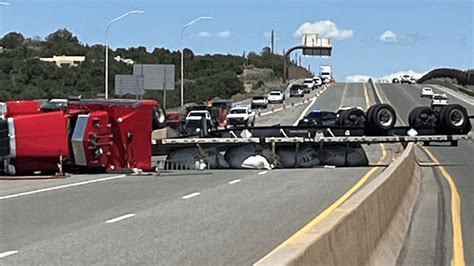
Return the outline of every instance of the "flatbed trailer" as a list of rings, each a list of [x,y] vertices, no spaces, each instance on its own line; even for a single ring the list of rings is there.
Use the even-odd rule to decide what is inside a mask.
[[[415,136],[411,136],[407,133],[412,129],[408,127],[396,127],[387,132],[387,135],[373,136],[368,136],[364,135],[364,130],[360,128],[334,127],[312,127],[290,126],[272,126],[268,127],[259,127],[245,128],[230,130],[220,130],[212,132],[207,137],[187,136],[178,138],[160,139],[152,139],[153,155],[165,155],[174,150],[192,147],[198,147],[203,149],[210,148],[215,148],[219,150],[225,150],[231,147],[248,144],[254,144],[278,146],[288,146],[299,144],[320,145],[321,147],[325,145],[342,145],[365,144],[390,143],[400,143],[404,144],[409,142],[422,143],[427,145],[433,142],[449,142],[451,146],[457,146],[458,141],[469,141],[473,139],[472,134],[457,134],[453,135],[449,134],[444,135],[436,134],[434,130],[426,129],[417,131]]]

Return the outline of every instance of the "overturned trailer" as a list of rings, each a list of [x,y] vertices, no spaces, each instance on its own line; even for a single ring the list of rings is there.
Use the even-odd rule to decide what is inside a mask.
[[[449,105],[433,112],[425,108],[415,108],[410,115],[410,125],[406,127],[395,127],[396,115],[392,107],[382,104],[372,106],[366,112],[352,108],[324,116],[310,116],[298,126],[280,126],[203,130],[200,136],[189,136],[167,139],[152,139],[153,130],[163,128],[166,124],[164,111],[156,101],[147,100],[69,99],[71,100],[43,101],[35,100],[0,103],[0,173],[26,175],[36,173],[44,174],[58,172],[102,172],[120,169],[140,169],[144,171],[155,171],[156,161],[152,160],[152,155],[166,155],[165,166],[176,162],[184,168],[200,168],[204,165],[209,168],[240,168],[248,164],[247,158],[257,161],[263,158],[275,167],[312,167],[324,164],[344,166],[364,165],[368,162],[360,144],[407,142],[449,142],[455,146],[459,140],[472,139],[468,134],[471,129],[470,118],[463,107],[458,105]]]
[[[212,168],[245,168],[244,164],[245,158],[258,155],[265,158],[276,167],[312,167],[320,165],[351,166],[363,166],[369,163],[361,144],[422,142],[426,145],[432,142],[447,142],[456,147],[459,140],[468,140],[472,138],[468,134],[472,128],[465,108],[459,105],[451,105],[435,111],[428,107],[416,107],[409,115],[409,126],[395,126],[396,114],[393,108],[386,104],[377,104],[372,106],[365,112],[359,108],[348,108],[334,112],[321,112],[311,113],[301,120],[298,126],[283,126],[279,125],[260,127],[237,128],[204,132],[200,137],[186,136],[181,138],[154,140],[153,154],[158,155],[168,155],[168,162],[183,162],[196,161],[209,162]]]

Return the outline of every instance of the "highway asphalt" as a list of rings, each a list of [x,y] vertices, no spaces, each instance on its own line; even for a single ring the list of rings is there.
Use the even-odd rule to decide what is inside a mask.
[[[428,178],[435,178],[440,182],[435,182],[439,187],[424,191],[423,197],[444,201],[437,205],[438,214],[431,219],[427,219],[422,213],[428,214],[424,208],[429,208],[429,204],[422,204],[416,209],[420,214],[415,213],[415,218],[419,216],[419,222],[425,225],[412,228],[420,228],[413,231],[412,235],[429,237],[433,234],[438,234],[435,241],[440,242],[433,254],[425,254],[430,249],[421,249],[415,246],[424,240],[422,239],[412,239],[406,244],[419,251],[410,253],[407,260],[411,263],[438,264],[442,261],[451,262],[453,246],[453,236],[451,218],[450,188],[439,171],[433,168]],[[438,159],[453,178],[460,195],[464,250],[466,265],[474,264],[474,166],[474,142],[460,142],[458,147],[451,147],[444,145],[431,146],[428,148]],[[429,106],[431,102],[429,98],[420,98],[420,90],[424,87],[430,87],[437,93],[448,93],[449,103],[458,103],[465,107],[470,115],[474,115],[474,99],[464,95],[452,94],[449,89],[430,85],[417,85],[379,84],[378,86],[383,92],[400,117],[404,124],[408,124],[407,120],[410,110],[417,106]],[[433,233],[432,227],[436,229]],[[428,179],[423,182],[430,182]]]
[[[366,173],[371,167],[348,168],[278,169],[268,171],[254,170],[212,170],[197,173],[155,176],[130,176],[116,175],[76,176],[60,180],[0,181],[0,264],[107,264],[212,265],[248,265],[258,260],[293,234],[334,202]],[[335,111],[340,105],[355,104],[366,107],[364,85],[360,83],[350,84],[338,83],[331,86],[313,102],[260,117],[257,123],[292,124],[300,117],[301,112],[317,108]],[[371,163],[375,163],[381,156],[377,146],[367,148]]]

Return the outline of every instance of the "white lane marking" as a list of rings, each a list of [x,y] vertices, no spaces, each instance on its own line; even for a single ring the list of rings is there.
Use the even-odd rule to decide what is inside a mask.
[[[237,183],[241,181],[240,179],[234,179],[236,180],[229,181],[228,184],[233,184]]]
[[[18,253],[18,251],[16,250],[12,251],[8,251],[0,253],[0,258],[2,258]]]
[[[117,175],[119,176],[114,176],[102,178],[91,180],[80,182],[69,184],[52,187],[46,188],[30,191],[14,194],[3,196],[0,197],[0,200],[8,199],[23,196],[40,193],[50,191],[66,188],[72,187],[89,184],[99,182],[122,178],[126,176],[127,175]]]
[[[339,108],[337,109],[341,109],[342,106],[343,108],[346,93],[348,86],[349,83],[347,83],[344,85],[344,89],[340,104]]]
[[[258,173],[258,175],[262,175],[268,173],[268,171],[262,171]]]
[[[184,199],[187,199],[200,195],[200,193],[196,192],[194,193],[193,193],[186,195],[180,198]]]
[[[135,214],[125,214],[127,215],[123,215],[112,219],[106,221],[105,223],[114,223],[125,219],[130,218],[135,216]]]
[[[308,111],[314,104],[317,98],[316,96],[303,111],[293,125],[293,126],[297,126],[299,121],[305,116]]]

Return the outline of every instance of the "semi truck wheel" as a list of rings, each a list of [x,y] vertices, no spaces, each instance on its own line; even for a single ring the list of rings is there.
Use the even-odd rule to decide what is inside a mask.
[[[447,133],[468,133],[471,129],[471,125],[467,113],[466,109],[462,106],[458,104],[450,104],[442,107],[439,113],[440,123],[442,128],[448,131]]]
[[[152,115],[152,129],[154,130],[164,128],[166,127],[166,114],[164,109],[160,106],[158,107],[153,108]]]
[[[363,110],[361,110],[357,108],[353,108],[351,109],[345,110],[341,112],[340,111],[339,121],[340,125],[344,126],[359,127],[365,127],[366,116]]]
[[[430,107],[415,107],[410,113],[408,118],[409,126],[413,128],[418,129],[435,128],[437,125],[438,120],[435,111]]]
[[[370,107],[367,113],[367,118],[368,122],[367,124],[369,131],[369,133],[374,134],[384,134],[395,126],[396,120],[396,113],[394,109],[390,105],[386,104],[377,104]]]

